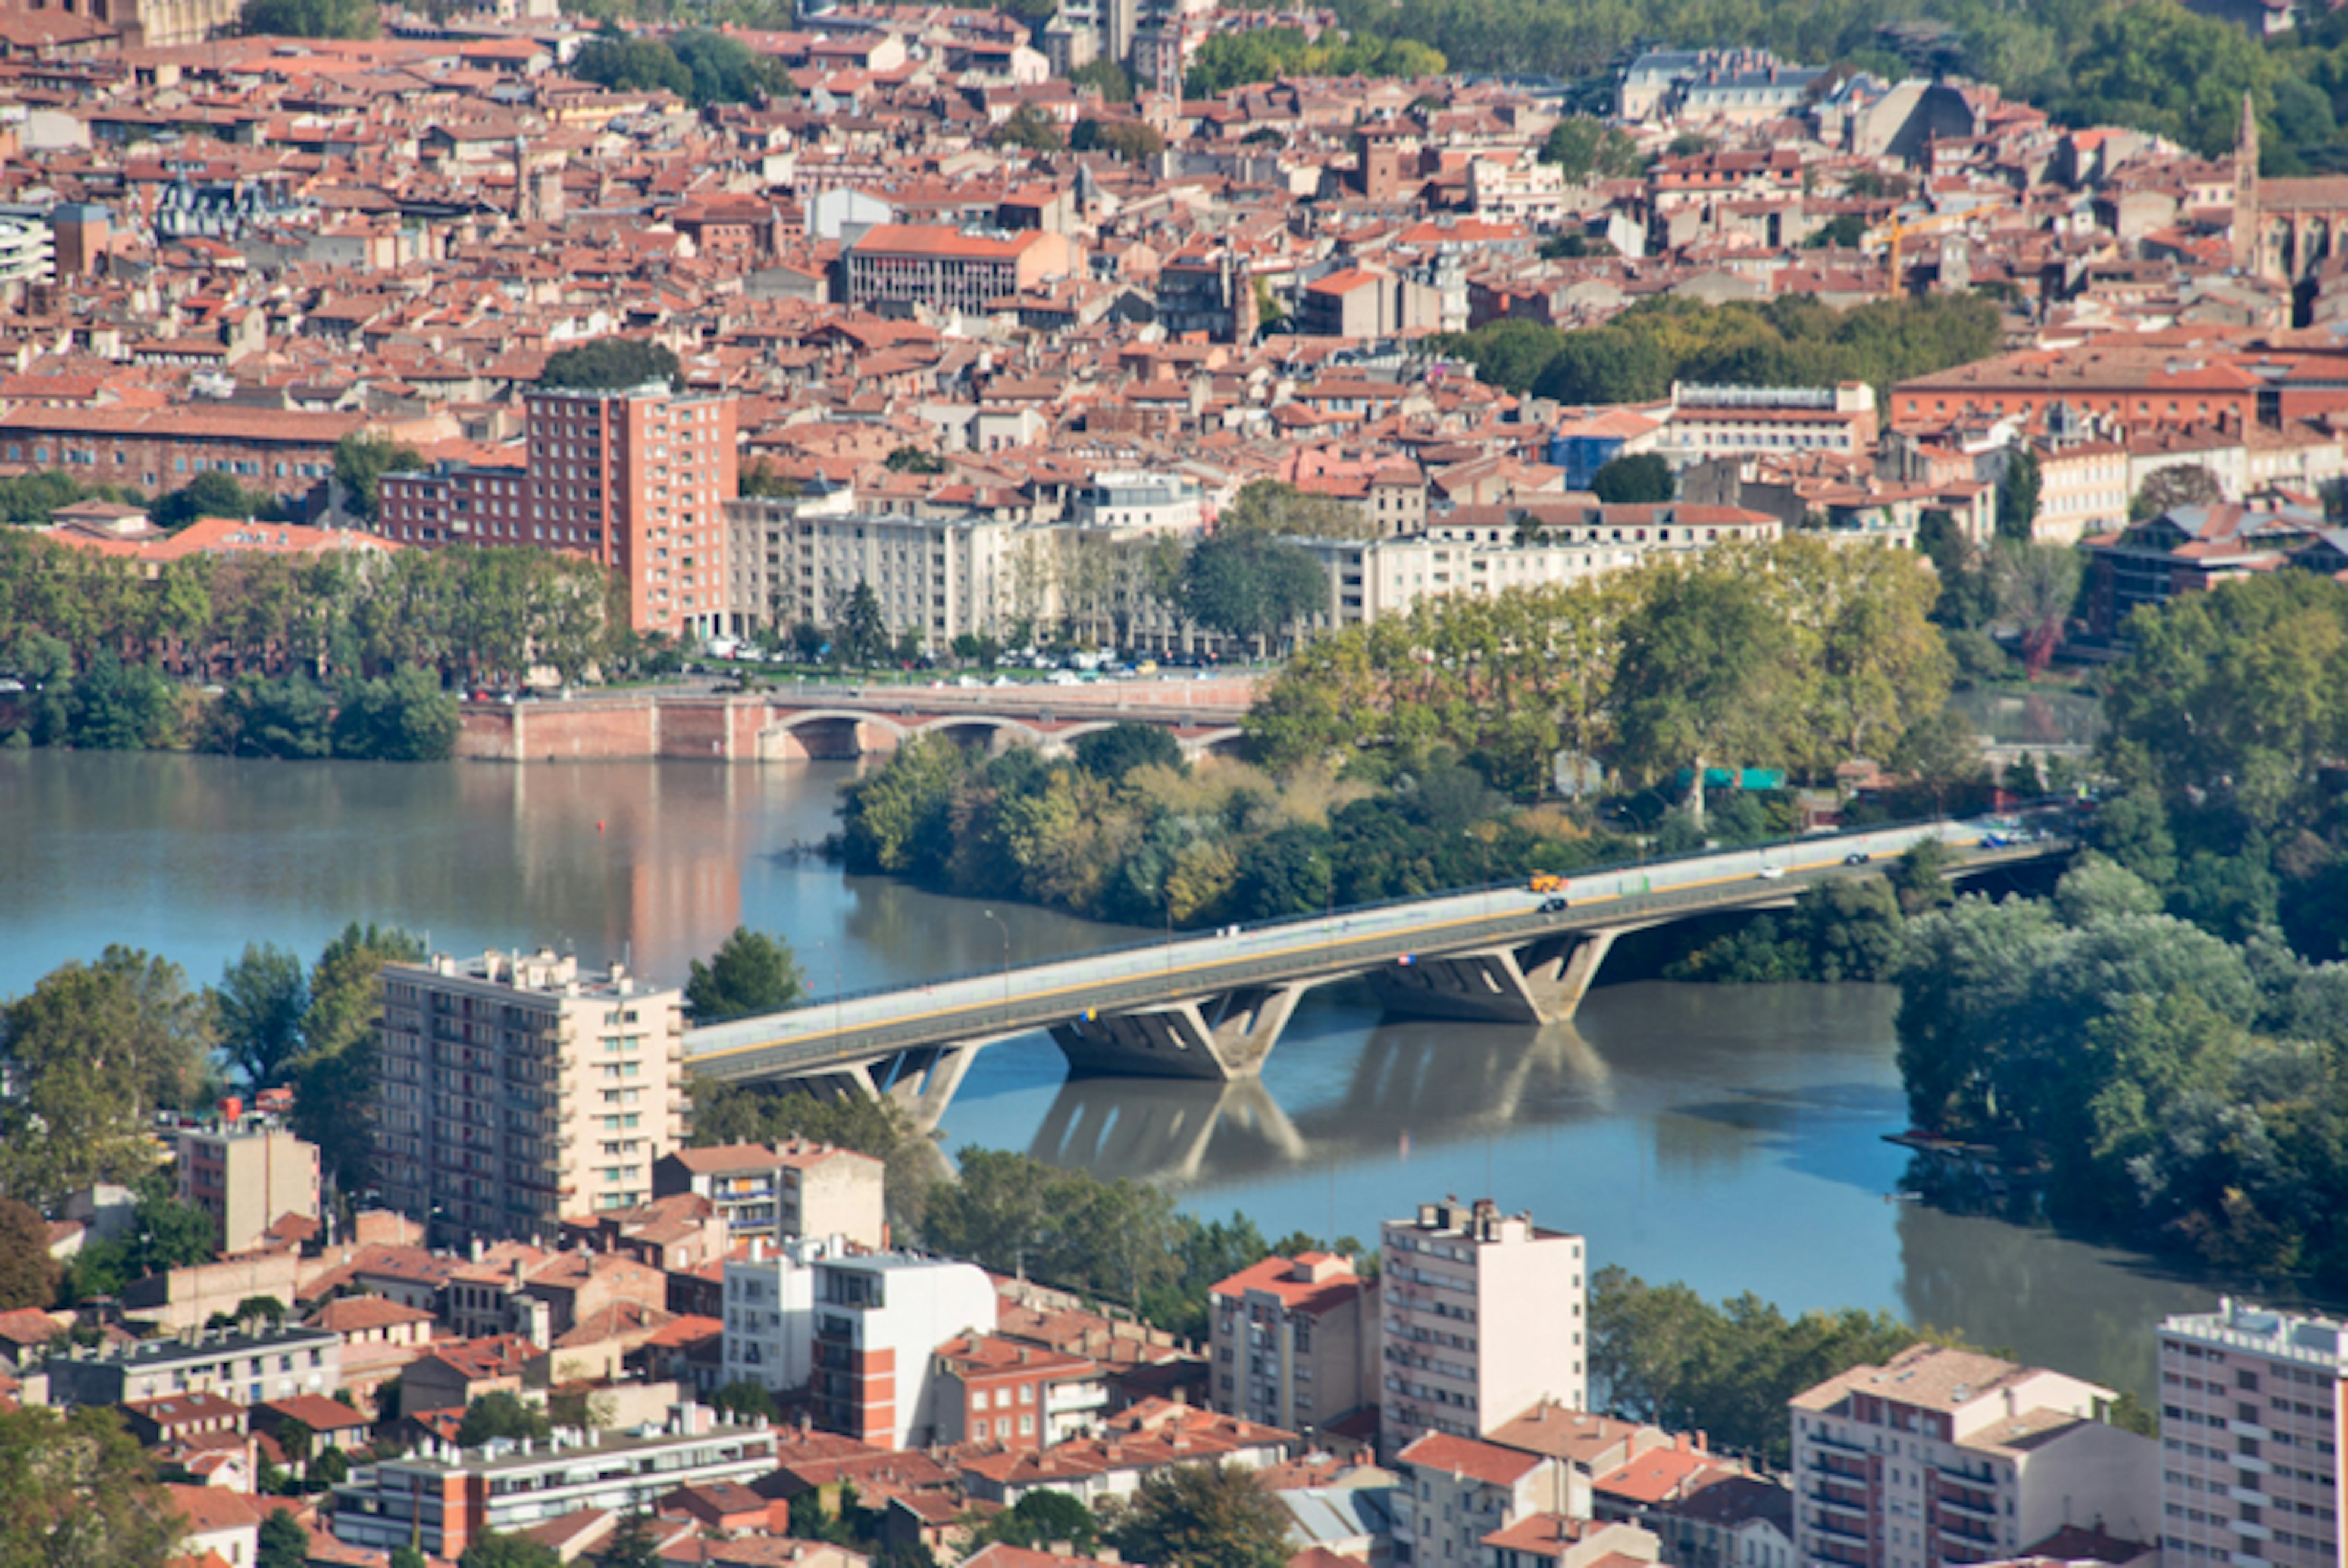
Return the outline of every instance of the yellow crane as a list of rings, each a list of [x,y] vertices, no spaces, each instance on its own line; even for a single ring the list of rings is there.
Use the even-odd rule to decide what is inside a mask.
[[[1966,225],[1975,220],[2010,210],[2010,203],[2003,200],[1988,200],[1957,210],[1911,213],[1897,210],[1882,223],[1862,232],[1861,251],[1886,248],[1890,293],[1892,299],[1903,298],[1904,289],[1900,261],[1901,241],[1909,236],[1937,233]]]

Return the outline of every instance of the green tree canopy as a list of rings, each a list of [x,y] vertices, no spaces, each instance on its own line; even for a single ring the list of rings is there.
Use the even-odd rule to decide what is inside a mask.
[[[55,1302],[63,1270],[50,1253],[47,1225],[37,1212],[15,1199],[0,1199],[0,1311],[13,1311],[26,1307],[47,1307]]]
[[[67,1413],[39,1405],[0,1411],[0,1563],[43,1568],[162,1568],[177,1552],[180,1524],[146,1458],[114,1409],[90,1406]]]
[[[1186,565],[1183,608],[1191,620],[1233,637],[1265,643],[1327,601],[1327,579],[1318,559],[1303,548],[1254,534],[1219,534],[1194,546]]]
[[[662,343],[618,337],[605,337],[556,352],[549,357],[538,382],[542,386],[584,390],[622,390],[654,382],[681,384],[681,368],[675,354]]]
[[[1591,479],[1591,489],[1601,502],[1622,504],[1653,504],[1672,501],[1676,492],[1674,477],[1667,461],[1656,453],[1617,456],[1601,466]]]
[[[218,1045],[250,1090],[272,1087],[283,1081],[288,1065],[299,1050],[303,1020],[309,1002],[304,968],[297,955],[270,944],[248,944],[241,957],[227,966],[216,995]]]
[[[563,1561],[558,1551],[520,1532],[506,1532],[489,1531],[474,1537],[458,1560],[458,1568],[563,1568]]]
[[[526,1402],[519,1395],[500,1389],[479,1395],[468,1406],[458,1433],[458,1440],[465,1447],[476,1447],[496,1439],[544,1440],[551,1434],[551,1423],[544,1409]]]
[[[1629,134],[1591,117],[1576,115],[1560,120],[1550,130],[1541,149],[1540,160],[1557,165],[1570,184],[1582,184],[1593,179],[1626,179],[1640,173],[1643,161]]]
[[[1180,1465],[1145,1476],[1117,1532],[1117,1544],[1126,1560],[1173,1568],[1281,1568],[1290,1555],[1287,1515],[1254,1472],[1234,1464],[1217,1462]]]
[[[373,0],[245,0],[241,15],[242,28],[247,35],[316,38],[364,39],[376,36],[380,29],[379,14]]]
[[[335,454],[335,477],[347,492],[352,511],[363,519],[373,520],[377,514],[379,479],[385,473],[410,471],[423,466],[423,456],[412,446],[363,432],[345,436],[337,442]]]
[[[705,965],[699,959],[690,960],[685,1000],[695,1020],[705,1021],[782,1011],[798,1004],[806,995],[805,979],[788,944],[780,938],[737,926]]]
[[[1136,767],[1155,766],[1179,772],[1188,766],[1179,743],[1165,726],[1134,723],[1122,723],[1078,737],[1072,749],[1078,766],[1104,780],[1120,781]]]

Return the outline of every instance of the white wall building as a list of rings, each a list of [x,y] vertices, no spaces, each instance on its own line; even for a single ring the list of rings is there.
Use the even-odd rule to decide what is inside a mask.
[[[889,1449],[924,1445],[936,1440],[935,1353],[939,1347],[965,1335],[992,1333],[996,1324],[997,1296],[986,1274],[973,1265],[899,1253],[852,1253],[839,1237],[789,1240],[772,1249],[755,1240],[751,1259],[728,1261],[725,1268],[724,1379],[746,1378],[775,1390],[811,1385],[819,1419],[828,1428]]]
[[[1380,1286],[1384,1345],[1380,1453],[1392,1457],[1428,1431],[1478,1438],[1544,1399],[1586,1409],[1585,1245],[1581,1236],[1539,1228],[1527,1214],[1504,1215],[1488,1198],[1468,1205],[1451,1198],[1420,1206],[1416,1218],[1383,1223]]]

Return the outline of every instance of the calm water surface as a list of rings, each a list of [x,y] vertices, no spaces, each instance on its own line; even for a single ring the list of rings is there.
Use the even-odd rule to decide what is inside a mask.
[[[2215,1290],[2164,1276],[2137,1259],[2027,1230],[1888,1201],[1906,1156],[1881,1138],[1903,1125],[1888,989],[1869,986],[1718,988],[1643,983],[1598,989],[1574,1023],[1542,1030],[1383,1020],[1357,987],[1329,987],[1306,999],[1259,1081],[1219,1087],[1139,1081],[1065,1081],[1059,1053],[1039,1035],[982,1054],[946,1119],[946,1138],[1165,1183],[1200,1213],[1248,1212],[1266,1231],[1375,1235],[1377,1220],[1441,1194],[1484,1195],[1589,1235],[1594,1257],[1718,1297],[1747,1290],[1788,1308],[1878,1307],[2077,1374],[2145,1391],[2151,1377],[2153,1325],[2163,1313],[2207,1307]],[[0,995],[23,991],[53,966],[117,941],[157,950],[207,981],[250,939],[310,951],[355,917],[411,927],[445,951],[547,945],[674,981],[738,922],[786,934],[819,993],[973,971],[1148,936],[1014,905],[983,906],[866,878],[793,850],[829,833],[849,764],[757,767],[673,763],[542,765],[283,764],[169,755],[0,753]]]

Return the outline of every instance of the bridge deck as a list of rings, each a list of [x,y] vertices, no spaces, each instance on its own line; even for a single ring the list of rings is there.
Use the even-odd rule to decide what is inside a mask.
[[[695,1072],[734,1080],[798,1076],[852,1066],[890,1053],[1033,1030],[1095,1010],[1128,1010],[1257,986],[1289,984],[1362,972],[1418,957],[1463,952],[1550,934],[1644,925],[1684,916],[1785,901],[1790,889],[1829,876],[1861,873],[1843,863],[1856,850],[1879,860],[1937,834],[1972,867],[2032,860],[2072,847],[2066,840],[2050,839],[1982,851],[1979,825],[1946,824],[1813,840],[1574,876],[1565,910],[1544,914],[1541,897],[1514,886],[1210,934],[874,994],[814,1003],[789,1011],[692,1029],[686,1033],[686,1065]],[[1782,879],[1759,879],[1765,865],[1783,870]]]

